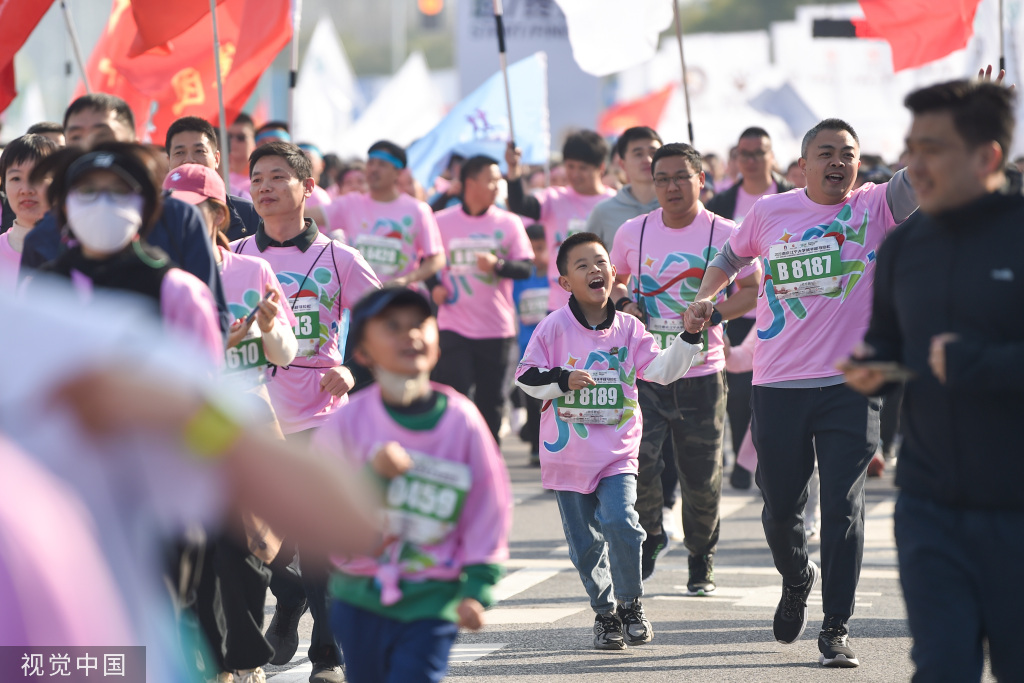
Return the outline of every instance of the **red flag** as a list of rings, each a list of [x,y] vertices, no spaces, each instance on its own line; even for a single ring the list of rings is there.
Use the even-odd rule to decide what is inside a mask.
[[[176,0],[172,3],[165,0],[131,0],[132,13],[138,30],[138,34],[129,52],[131,57],[140,55],[154,48],[170,49],[166,44],[206,17],[210,15],[210,0]],[[216,0],[218,5],[227,0]]]
[[[35,0],[31,2],[0,2],[0,111],[5,110],[17,94],[15,85],[14,58],[36,26],[52,4],[53,0]]]
[[[892,49],[894,71],[920,66],[943,57],[956,50],[964,48],[972,35],[975,14],[980,0],[859,0],[868,26],[855,21],[857,36],[862,37],[882,37],[889,43]]]
[[[617,104],[604,111],[599,120],[597,129],[600,134],[606,136],[618,135],[628,128],[636,126],[647,126],[656,128],[660,122],[675,84],[670,84],[659,90],[632,101]]]

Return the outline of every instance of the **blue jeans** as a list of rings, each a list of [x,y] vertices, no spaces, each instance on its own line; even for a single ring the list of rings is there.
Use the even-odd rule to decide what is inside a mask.
[[[986,511],[957,509],[902,492],[896,503],[894,521],[901,580],[913,642],[911,655],[916,667],[913,681],[980,681],[984,660],[983,641],[987,639],[993,673],[999,681],[1024,681],[1018,655],[1024,638],[1024,592],[1021,588],[1021,568],[1024,564],[1024,511]]]
[[[634,507],[636,500],[636,474],[619,474],[602,479],[593,493],[585,494],[568,491],[555,491],[571,560],[578,571],[589,596],[592,609],[599,614],[607,614],[615,609],[615,600],[628,601],[643,596],[643,587],[641,577],[641,546],[646,537]]]
[[[345,659],[345,675],[348,683],[440,683],[447,673],[449,654],[458,632],[456,623],[440,619],[401,622],[334,600],[331,604],[331,626],[341,646]]]

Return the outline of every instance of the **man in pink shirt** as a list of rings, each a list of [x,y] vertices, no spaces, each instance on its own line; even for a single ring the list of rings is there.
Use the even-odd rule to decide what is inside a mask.
[[[431,290],[438,308],[441,357],[432,374],[432,380],[449,385],[465,395],[475,387],[475,402],[496,441],[500,427],[509,365],[516,332],[516,310],[513,300],[513,280],[529,278],[532,268],[533,250],[519,216],[495,207],[501,175],[496,159],[476,155],[464,163],[460,171],[463,199],[461,204],[447,208],[436,215],[448,262],[439,282]]]
[[[569,182],[568,186],[550,187],[534,195],[527,194],[521,161],[522,151],[511,146],[506,151],[506,161],[508,165],[508,206],[510,210],[544,225],[548,250],[551,257],[548,270],[548,278],[550,283],[548,309],[553,312],[566,304],[570,295],[557,284],[559,276],[554,259],[563,241],[570,235],[584,231],[590,213],[598,203],[616,195],[616,191],[605,186],[601,181],[610,150],[607,143],[596,131],[584,130],[568,136],[563,147],[563,165]]]
[[[768,132],[762,128],[750,127],[741,132],[736,148],[736,154],[742,176],[742,181],[715,195],[707,204],[708,210],[741,225],[754,203],[764,195],[782,193],[793,189],[793,185],[784,177],[775,172],[776,161]],[[727,411],[731,428],[733,452],[738,453],[750,421],[750,398],[752,373],[728,373],[728,388]],[[754,324],[754,312],[735,319],[730,323],[726,331],[731,344],[738,347]],[[729,481],[735,489],[750,489],[752,472],[740,466],[734,466]]]
[[[407,286],[424,281],[444,267],[445,259],[436,221],[430,206],[399,191],[398,177],[407,164],[405,150],[389,141],[378,141],[369,148],[366,172],[369,194],[354,192],[339,197],[321,211],[331,232],[342,230],[347,243],[359,251],[383,283]],[[317,214],[314,208],[306,213],[315,218]]]
[[[639,403],[646,420],[640,449],[636,508],[647,535],[642,555],[645,580],[653,573],[657,555],[669,542],[663,527],[663,492],[660,476],[665,464],[661,453],[666,439],[671,439],[684,503],[682,520],[689,557],[688,593],[702,596],[714,591],[713,559],[720,530],[721,454],[725,417],[724,349],[722,326],[714,325],[704,334],[703,348],[684,377],[666,386],[639,382]],[[696,293],[708,264],[737,230],[734,223],[705,209],[699,199],[704,180],[701,156],[691,145],[673,142],[658,149],[652,159],[651,172],[660,208],[626,222],[617,232],[610,258],[616,269],[618,285],[614,296],[619,308],[642,319],[663,349],[683,330],[682,315]],[[759,275],[756,264],[741,271],[738,278],[744,289],[728,299],[721,298],[715,303],[722,318],[733,319],[754,307]]]
[[[804,506],[816,456],[820,474],[824,620],[818,641],[823,666],[854,667],[860,663],[848,644],[847,622],[853,613],[864,540],[864,480],[879,437],[879,403],[847,388],[835,360],[847,357],[867,330],[877,249],[891,230],[916,210],[916,199],[903,170],[885,185],[866,184],[854,191],[860,160],[859,140],[848,122],[828,118],[811,129],[803,138],[800,163],[808,179],[806,189],[764,197],[753,206],[742,227],[709,266],[694,303],[686,310],[685,321],[688,331],[700,329],[713,314],[713,298],[739,270],[760,259],[764,268],[764,292],[757,301],[757,327],[752,396],[752,439],[758,454],[757,478],[765,503],[762,519],[767,541],[783,581],[783,593],[772,624],[776,640],[789,644],[799,639],[807,623],[807,600],[821,573],[809,558],[803,527]]]
[[[350,369],[343,364],[338,344],[344,309],[350,309],[365,294],[380,287],[378,280],[360,253],[320,233],[314,220],[303,217],[305,200],[312,194],[311,164],[302,150],[292,143],[273,141],[259,147],[250,158],[251,185],[257,209],[263,219],[255,235],[233,243],[234,252],[264,258],[276,273],[297,322],[298,357],[290,366],[278,369],[268,388],[286,440],[308,442],[314,428],[326,422],[328,417],[348,400],[347,394],[356,382]],[[340,683],[345,679],[341,670],[341,652],[331,636],[326,612],[325,581],[304,581],[305,598],[278,579],[290,563],[292,554],[283,550],[271,566],[277,573],[270,586],[278,598],[278,609],[266,635],[276,652],[271,664],[287,664],[299,643],[295,629],[307,602],[315,622],[308,654],[313,666],[312,683]]]

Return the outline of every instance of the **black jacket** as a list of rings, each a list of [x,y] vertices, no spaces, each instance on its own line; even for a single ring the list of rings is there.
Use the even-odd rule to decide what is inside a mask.
[[[894,231],[880,249],[875,279],[872,318],[865,341],[876,349],[876,358],[899,361],[917,374],[907,385],[902,412],[904,437],[895,483],[908,493],[958,508],[1024,510],[1020,486],[1024,478],[1024,445],[1020,442],[1024,417],[1024,197],[991,194],[967,206],[933,218],[919,211]],[[959,335],[959,340],[946,345],[947,384],[940,384],[927,363],[932,337],[946,332]]]
[[[230,242],[255,234],[258,226],[262,220],[256,211],[252,202],[240,197],[228,195],[227,200],[230,216],[230,225],[225,234]]]
[[[732,220],[735,214],[738,192],[742,182],[738,182],[721,193],[714,195],[705,205],[708,210],[725,218]],[[790,183],[782,176],[773,172],[773,179],[777,186],[777,193],[782,193],[794,189],[794,186]]]

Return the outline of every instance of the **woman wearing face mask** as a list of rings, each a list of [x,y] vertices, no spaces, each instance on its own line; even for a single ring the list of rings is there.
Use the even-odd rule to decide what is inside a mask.
[[[219,329],[217,307],[207,286],[194,276],[174,266],[164,252],[147,244],[144,238],[161,213],[161,195],[154,171],[155,163],[150,154],[135,144],[110,142],[98,145],[90,152],[73,149],[63,150],[55,160],[49,196],[59,224],[67,225],[74,241],[70,248],[41,270],[69,278],[74,288],[87,300],[94,288],[131,291],[150,301],[167,326],[198,342],[219,366],[223,358],[223,338]]]

